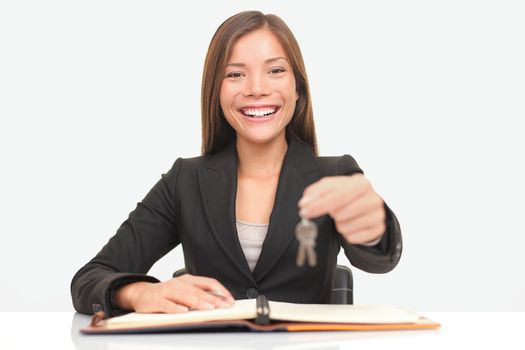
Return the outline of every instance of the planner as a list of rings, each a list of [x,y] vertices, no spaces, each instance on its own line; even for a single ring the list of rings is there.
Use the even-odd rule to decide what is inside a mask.
[[[91,324],[80,331],[85,334],[146,333],[203,331],[286,331],[290,332],[299,331],[337,331],[348,330],[361,331],[384,330],[423,329],[434,329],[439,328],[440,324],[414,312],[396,307],[380,305],[366,305],[304,304],[270,301],[264,295],[260,295],[255,299],[237,300],[230,308],[201,311],[197,310],[174,314],[148,313],[130,313],[125,315],[104,319],[104,312],[99,312],[92,316]]]

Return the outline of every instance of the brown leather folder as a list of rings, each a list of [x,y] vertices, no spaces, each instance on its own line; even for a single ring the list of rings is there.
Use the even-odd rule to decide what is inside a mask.
[[[132,313],[127,315],[106,319],[103,312],[96,313],[88,327],[81,329],[84,334],[162,333],[169,332],[246,331],[257,331],[261,332],[276,331],[296,332],[301,331],[358,331],[391,330],[438,329],[440,324],[413,312],[398,308],[375,305],[335,305],[299,304],[276,302],[269,302],[264,296],[260,296],[255,300],[247,300],[237,301],[232,309],[219,309],[208,311],[192,311],[181,314],[144,314]]]

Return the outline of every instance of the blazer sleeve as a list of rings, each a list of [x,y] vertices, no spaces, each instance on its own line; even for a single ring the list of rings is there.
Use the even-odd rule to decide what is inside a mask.
[[[391,271],[398,263],[400,259],[402,251],[402,241],[400,225],[394,213],[385,202],[384,206],[386,214],[386,229],[380,241],[374,246],[355,245],[347,242],[342,235],[337,235],[340,243],[347,257],[352,265],[364,271],[372,273],[385,273]],[[339,169],[339,175],[352,175],[356,173],[363,173],[354,158],[348,155],[344,155],[340,160]]]
[[[89,314],[102,310],[110,317],[124,312],[113,307],[111,301],[114,290],[126,284],[139,281],[159,282],[156,278],[146,275],[153,264],[180,243],[176,228],[176,214],[175,189],[177,179],[183,160],[179,158],[175,162],[173,166],[166,174],[162,174],[161,178],[130,214],[117,231],[97,255],[77,272],[71,281],[71,294],[74,307],[79,313]]]

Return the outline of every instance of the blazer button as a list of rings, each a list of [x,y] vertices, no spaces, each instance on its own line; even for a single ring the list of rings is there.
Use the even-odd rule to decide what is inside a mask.
[[[92,305],[92,312],[95,313],[102,311],[104,311],[102,304],[95,303],[93,304]]]
[[[257,298],[257,297],[259,294],[258,290],[255,288],[248,288],[246,291],[246,297],[250,299]]]

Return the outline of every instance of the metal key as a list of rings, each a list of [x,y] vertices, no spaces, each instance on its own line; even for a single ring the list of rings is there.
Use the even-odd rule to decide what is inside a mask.
[[[316,240],[318,233],[317,227],[315,223],[301,216],[301,221],[297,225],[295,229],[295,233],[296,237],[299,242],[299,246],[298,251],[296,262],[297,266],[303,266],[306,258],[308,261],[309,266],[314,267],[317,262],[316,251],[315,253]]]

